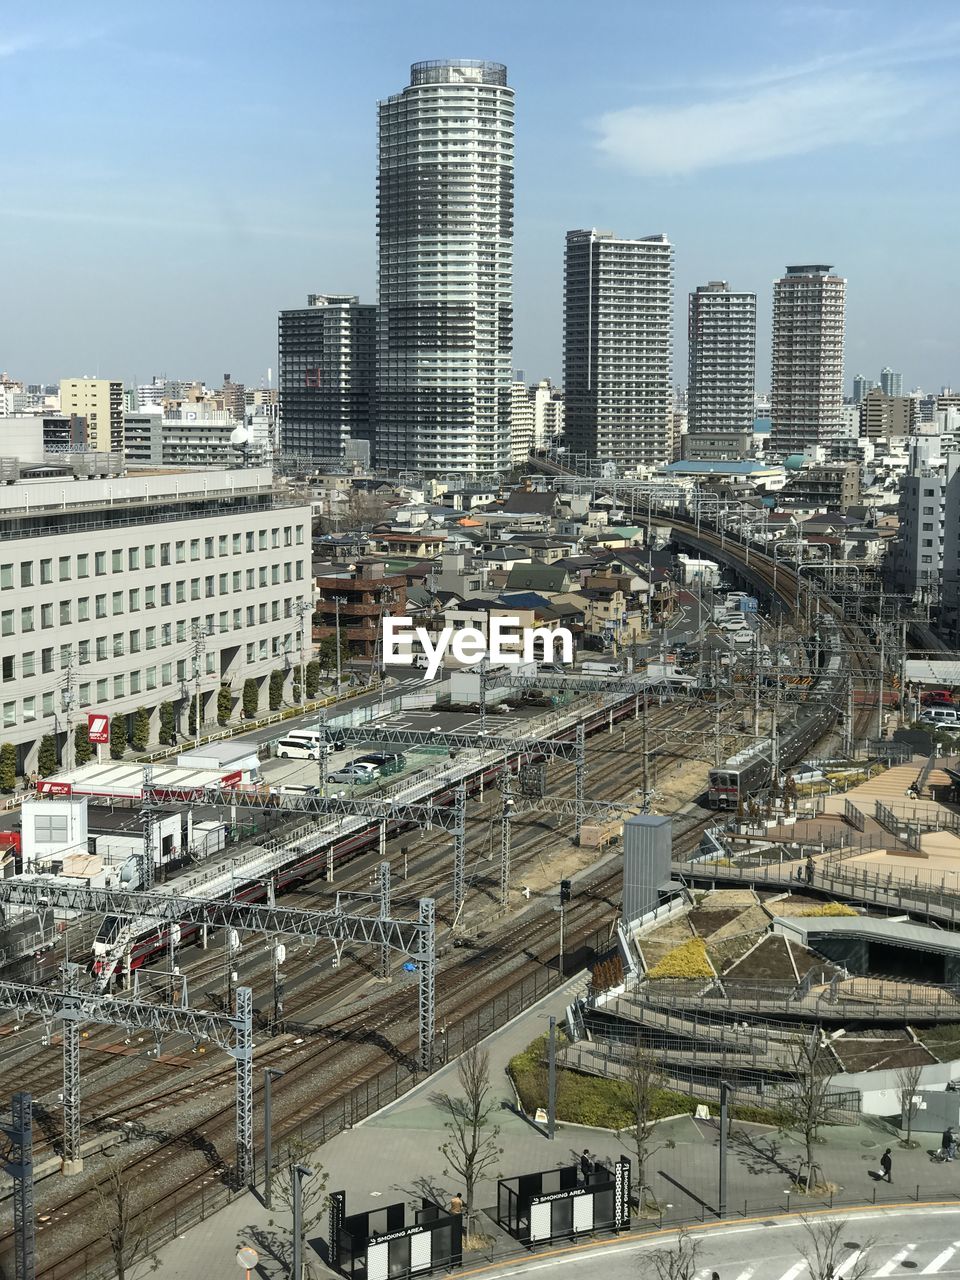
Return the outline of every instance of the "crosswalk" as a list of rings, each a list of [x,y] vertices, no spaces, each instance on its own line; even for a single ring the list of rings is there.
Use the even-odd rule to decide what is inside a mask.
[[[907,1243],[895,1248],[893,1244],[868,1246],[866,1252],[860,1248],[842,1250],[836,1260],[832,1280],[842,1280],[850,1275],[867,1280],[882,1280],[894,1276],[960,1275],[960,1239],[947,1245],[936,1243],[921,1245]],[[777,1264],[760,1262],[735,1268],[723,1266],[718,1273],[722,1280],[813,1280],[807,1261],[801,1259],[784,1268],[783,1259]],[[692,1280],[710,1280],[716,1268],[708,1267],[698,1270]]]

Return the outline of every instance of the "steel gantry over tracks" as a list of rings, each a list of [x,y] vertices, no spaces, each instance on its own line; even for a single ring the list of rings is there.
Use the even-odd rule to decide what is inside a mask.
[[[253,1079],[252,992],[246,987],[237,988],[236,1012],[232,1016],[135,1000],[117,999],[111,995],[77,990],[70,976],[64,989],[35,987],[0,981],[0,1007],[11,1009],[18,1015],[34,1014],[49,1022],[60,1020],[63,1028],[63,1155],[65,1172],[79,1171],[81,1164],[80,1125],[80,1027],[85,1022],[153,1032],[159,1042],[165,1035],[180,1034],[217,1045],[235,1058],[236,1067],[236,1185],[246,1186],[253,1174]]]
[[[419,1065],[424,1074],[431,1071],[435,1021],[435,985],[436,951],[434,900],[420,899],[418,920],[402,920],[346,913],[340,910],[314,911],[243,902],[163,893],[133,893],[120,890],[13,880],[0,882],[0,902],[33,905],[40,903],[67,910],[96,912],[128,918],[144,930],[188,922],[258,933],[272,937],[287,935],[314,942],[329,941],[339,950],[347,941],[407,954],[417,965],[419,990]]]

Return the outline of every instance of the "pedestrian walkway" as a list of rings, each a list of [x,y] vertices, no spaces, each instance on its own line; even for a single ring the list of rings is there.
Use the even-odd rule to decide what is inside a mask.
[[[346,1190],[348,1214],[399,1201],[417,1201],[427,1189],[445,1201],[462,1187],[448,1169],[439,1148],[446,1135],[436,1093],[457,1091],[456,1063],[451,1063],[392,1106],[332,1139],[309,1158],[311,1166],[324,1169],[328,1190]],[[560,1124],[553,1142],[518,1113],[506,1068],[509,1059],[547,1029],[550,1015],[563,1019],[565,1006],[587,977],[580,974],[484,1042],[489,1055],[491,1083],[499,1106],[500,1177],[574,1163],[584,1148],[606,1162],[632,1152],[631,1135]],[[949,1197],[960,1191],[959,1166],[932,1164],[929,1153],[940,1141],[932,1138],[916,1151],[899,1149],[896,1133],[880,1120],[868,1117],[858,1125],[827,1129],[816,1156],[837,1203],[865,1204]],[[716,1120],[696,1120],[686,1115],[658,1124],[647,1179],[662,1208],[663,1224],[716,1220],[720,1142]],[[744,1217],[823,1207],[796,1190],[796,1180],[805,1152],[799,1139],[764,1126],[737,1123],[728,1156],[727,1214]],[[161,1250],[160,1280],[216,1280],[236,1276],[236,1249],[268,1236],[271,1215],[250,1192]],[[492,1215],[481,1220],[490,1245],[474,1261],[506,1255],[519,1247],[493,1224],[496,1182],[490,1179],[478,1187],[478,1206]],[[888,1145],[893,1151],[892,1186],[875,1180],[882,1153]],[[283,1273],[261,1253],[261,1277],[279,1277]],[[785,1280],[759,1271],[745,1280]],[[327,1227],[324,1218],[311,1235],[322,1238]],[[318,1257],[312,1254],[316,1274],[326,1274]],[[657,1214],[644,1225],[658,1227],[662,1216]],[[800,1272],[786,1280],[804,1280]]]

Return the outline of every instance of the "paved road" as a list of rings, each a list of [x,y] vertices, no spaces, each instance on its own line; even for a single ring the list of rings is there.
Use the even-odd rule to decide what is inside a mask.
[[[911,1275],[948,1277],[960,1275],[960,1208],[940,1210],[923,1206],[878,1210],[859,1210],[810,1217],[811,1224],[844,1223],[833,1259],[835,1280],[853,1275],[881,1278]],[[793,1218],[747,1225],[715,1226],[690,1234],[697,1246],[696,1267],[690,1280],[709,1280],[714,1271],[723,1280],[821,1280],[802,1255],[810,1250],[810,1233]],[[551,1271],[564,1280],[654,1280],[659,1275],[651,1256],[656,1251],[676,1254],[676,1235],[651,1239],[626,1239],[621,1243],[594,1246],[584,1245],[540,1254],[511,1265],[479,1270],[465,1264],[465,1272],[491,1277],[524,1276]]]

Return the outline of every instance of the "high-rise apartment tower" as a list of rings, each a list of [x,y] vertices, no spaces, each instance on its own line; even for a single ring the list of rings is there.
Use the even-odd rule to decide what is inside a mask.
[[[835,437],[842,425],[845,279],[833,274],[830,265],[788,265],[785,276],[774,282],[772,373],[772,426],[769,450],[784,457]]]
[[[690,294],[688,320],[688,432],[752,431],[754,416],[756,325],[756,294],[733,292],[725,281],[712,281]]]
[[[347,440],[371,440],[375,373],[376,306],[360,303],[357,295],[309,295],[306,308],[282,311],[279,318],[279,372],[281,447],[287,453],[316,458],[338,458],[344,454]]]
[[[564,368],[566,442],[571,451],[614,462],[624,468],[668,462],[674,457],[672,363],[673,249],[665,234],[633,240],[615,238],[612,232],[593,229],[567,232],[565,264]]]
[[[514,154],[514,95],[502,63],[445,59],[413,64],[409,87],[379,103],[379,167],[378,190],[379,287],[376,458],[382,467],[415,469],[431,475],[442,471],[491,472],[507,470],[510,456]]]

